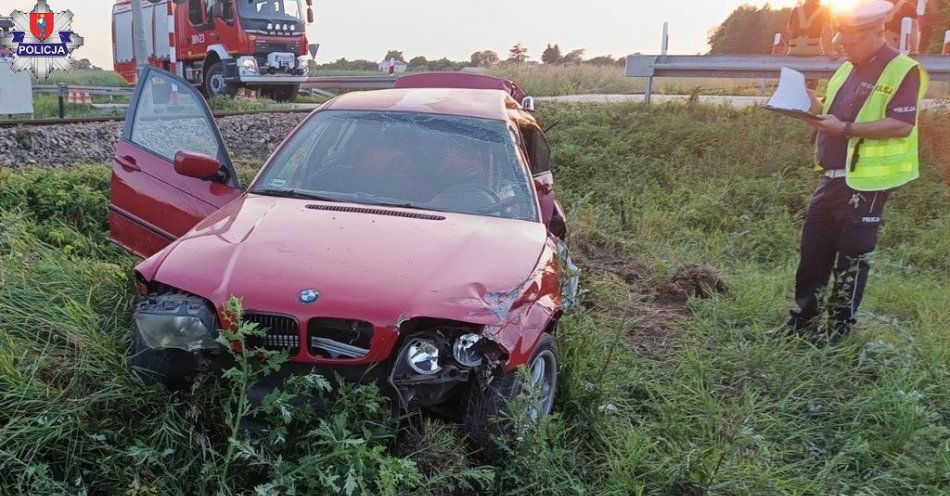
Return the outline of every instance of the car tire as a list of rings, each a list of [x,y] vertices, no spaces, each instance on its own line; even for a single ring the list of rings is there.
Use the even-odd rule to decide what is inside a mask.
[[[261,88],[261,95],[278,102],[288,102],[294,99],[298,92],[300,85],[281,85],[279,86],[265,86]]]
[[[509,404],[522,392],[524,386],[521,374],[517,371],[498,373],[489,384],[482,384],[478,377],[470,384],[465,400],[463,418],[464,426],[467,433],[486,459],[495,460],[503,458],[507,453],[498,445],[499,441],[510,444],[514,437],[512,426],[506,419]],[[541,417],[549,415],[552,409],[557,386],[557,374],[560,361],[555,339],[551,334],[543,334],[539,340],[531,357],[526,366],[534,373],[539,360],[544,362],[544,373],[548,382],[547,387],[541,391],[542,403],[532,416],[536,420]]]
[[[198,365],[194,355],[182,350],[157,350],[147,347],[136,325],[133,326],[132,336],[133,354],[131,358],[132,373],[146,385],[161,384],[170,389],[183,389],[198,370]]]
[[[216,62],[207,68],[204,74],[203,89],[207,98],[213,98],[219,96],[234,97],[237,93],[237,85],[229,82],[225,79],[224,70],[224,65],[220,62]]]

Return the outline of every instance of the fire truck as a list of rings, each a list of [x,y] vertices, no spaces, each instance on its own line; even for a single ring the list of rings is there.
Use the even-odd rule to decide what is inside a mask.
[[[305,30],[306,25],[313,22],[312,0],[287,0],[141,0],[149,65],[173,72],[196,85],[208,97],[235,95],[240,87],[257,90],[264,96],[281,101],[292,99],[309,74],[308,46]],[[132,0],[116,0],[113,7],[112,26],[114,69],[128,82],[134,85],[136,77],[136,62],[133,47]]]

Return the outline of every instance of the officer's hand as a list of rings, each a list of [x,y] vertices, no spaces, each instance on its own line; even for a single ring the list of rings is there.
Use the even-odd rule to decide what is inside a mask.
[[[831,134],[843,134],[845,130],[845,123],[833,115],[821,115],[821,120],[813,121],[807,121],[810,126],[822,133]]]
[[[814,113],[819,112],[822,107],[820,102],[814,90],[810,89],[806,90],[810,100],[810,111]]]

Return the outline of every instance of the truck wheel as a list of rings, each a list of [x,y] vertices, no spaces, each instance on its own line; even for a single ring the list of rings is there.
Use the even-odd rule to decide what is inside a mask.
[[[229,82],[225,79],[223,63],[217,62],[208,67],[204,74],[204,92],[208,98],[213,98],[219,96],[223,96],[232,97],[236,95],[237,91],[237,85]]]
[[[193,355],[182,350],[155,350],[148,347],[141,336],[137,326],[133,323],[132,340],[133,347],[132,364],[132,373],[146,385],[161,384],[170,389],[180,389],[186,386],[188,382],[188,378],[194,375],[198,369],[198,365]]]
[[[261,88],[262,96],[280,102],[287,102],[293,100],[299,91],[300,85],[281,85],[279,86],[266,86]]]
[[[509,417],[513,412],[509,412],[509,405],[524,389],[525,384],[519,371],[512,372],[498,374],[490,384],[483,384],[476,378],[469,388],[465,402],[464,415],[464,426],[469,436],[481,450],[486,459],[498,459],[505,455],[505,450],[499,447],[498,442],[500,441],[510,446],[514,439],[514,432]],[[555,339],[549,334],[544,334],[539,340],[527,365],[529,369],[529,380],[538,397],[529,404],[525,413],[534,422],[552,413],[557,384],[559,360]]]

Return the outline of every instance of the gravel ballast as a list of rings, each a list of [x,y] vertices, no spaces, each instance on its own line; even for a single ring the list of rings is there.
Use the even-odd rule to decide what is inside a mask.
[[[16,169],[31,167],[62,168],[82,164],[108,163],[112,160],[115,143],[121,134],[123,121],[41,126],[24,126],[0,129],[0,166]],[[307,114],[303,113],[262,113],[258,114],[225,117],[216,119],[222,136],[233,157],[253,159],[265,159],[274,149]]]

